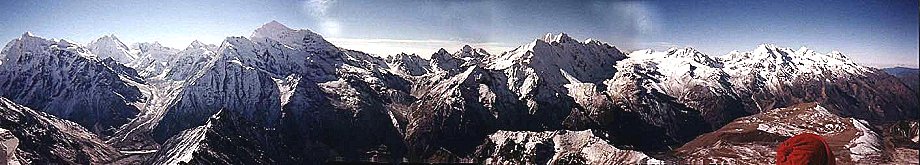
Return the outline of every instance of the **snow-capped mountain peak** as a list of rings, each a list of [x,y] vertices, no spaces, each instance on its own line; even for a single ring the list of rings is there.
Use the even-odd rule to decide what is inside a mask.
[[[712,58],[691,47],[686,47],[682,48],[670,48],[668,51],[668,55],[673,57],[684,58],[690,58],[699,63],[712,67],[721,67],[719,66],[719,62]]]
[[[65,55],[63,54],[54,54],[47,51],[54,50],[69,50],[74,54],[72,55],[83,57],[89,59],[96,59],[95,56],[80,45],[72,41],[61,39],[46,39],[39,36],[35,35],[30,32],[26,32],[21,37],[14,40],[7,44],[3,50],[4,54],[0,54],[0,61],[3,61],[15,59],[19,59],[24,53],[28,52],[28,57],[33,58],[36,56],[46,56]],[[12,53],[14,52],[20,52],[18,53]]]
[[[389,67],[392,72],[396,73],[400,73],[412,76],[420,76],[428,73],[431,71],[430,60],[426,60],[415,54],[400,53],[398,54],[386,57],[385,61]]]
[[[797,50],[791,48],[779,47],[773,44],[762,44],[750,52],[742,52],[734,51],[725,56],[720,57],[721,60],[741,64],[764,65],[796,66],[800,68],[815,65],[840,66],[845,65],[857,68],[862,68],[862,66],[858,66],[852,61],[845,57],[842,53],[835,51],[825,54],[820,54],[813,50],[806,47],[802,47]]]
[[[294,31],[296,31],[278,22],[273,20],[274,21],[272,21],[261,26],[254,31],[251,37],[254,38],[261,38],[259,37],[276,39],[281,38],[284,33],[290,33]]]
[[[449,53],[446,49],[442,48],[441,48],[434,54],[449,54]],[[434,58],[433,56],[432,58]]]
[[[473,51],[473,48],[469,45],[464,45],[461,50],[463,52],[469,52]]]
[[[549,43],[555,42],[560,43],[577,43],[578,41],[572,38],[567,34],[565,33],[560,33],[558,34],[546,33],[542,39],[542,40]]]
[[[192,48],[198,48],[205,47],[208,45],[204,43],[203,43],[198,40],[194,40],[187,48],[187,49]]]
[[[56,44],[57,45],[60,47],[65,48],[75,46],[77,46],[80,45],[75,42],[69,40],[63,39],[59,39]]]
[[[134,62],[138,57],[136,54],[132,53],[128,47],[113,34],[105,35],[87,44],[87,48],[92,52],[96,54],[99,59],[112,58],[118,62],[124,64],[128,64]]]
[[[468,61],[473,60],[475,61],[484,60],[483,58],[490,56],[490,55],[485,49],[481,48],[473,48],[472,46],[468,45],[464,45],[464,47],[459,51],[454,53],[454,56],[458,58],[463,58]]]
[[[269,30],[267,31],[287,31],[294,30],[274,20],[272,21],[262,25],[259,29],[263,31]],[[258,29],[257,31],[259,31]]]
[[[92,53],[80,45],[67,40],[59,39],[46,39],[27,33],[20,38],[8,43],[6,48],[2,51],[4,62],[0,67],[0,96],[7,97],[29,107],[55,115],[59,117],[77,122],[84,126],[96,126],[91,129],[98,133],[109,133],[116,127],[132,117],[137,112],[137,108],[133,104],[139,102],[142,98],[133,81],[123,78],[117,67],[100,61],[105,58],[93,58]]]
[[[292,29],[276,21],[272,21],[255,30],[251,36],[251,40],[261,42],[265,40],[273,40],[296,49],[305,49],[309,48],[314,49],[333,49],[336,47],[325,40],[322,36],[307,29]]]

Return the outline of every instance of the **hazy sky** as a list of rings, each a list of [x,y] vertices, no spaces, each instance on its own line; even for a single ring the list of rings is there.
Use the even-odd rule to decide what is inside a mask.
[[[274,19],[293,28],[311,29],[341,47],[383,55],[405,52],[429,55],[442,46],[454,52],[464,44],[487,48],[491,53],[499,53],[529,42],[547,33],[565,32],[580,40],[593,38],[607,42],[627,51],[649,48],[660,50],[674,46],[691,46],[711,55],[722,55],[734,50],[748,51],[762,43],[774,43],[780,46],[796,48],[806,46],[821,52],[839,50],[861,63],[884,67],[899,65],[917,67],[920,50],[918,46],[918,1],[804,1],[590,1],[370,1],[316,0],[264,1],[199,1],[173,0],[151,1],[0,1],[0,39],[5,43],[28,31],[43,37],[64,38],[85,43],[106,34],[114,34],[127,43],[157,41],[168,46],[182,48],[195,39],[208,43],[218,44],[227,36],[249,36],[255,28]]]

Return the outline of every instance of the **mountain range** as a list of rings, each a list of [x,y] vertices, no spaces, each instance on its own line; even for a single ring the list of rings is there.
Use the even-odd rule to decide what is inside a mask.
[[[900,71],[884,70],[860,65],[840,52],[820,53],[805,47],[794,49],[764,43],[747,52],[735,51],[723,56],[710,56],[691,47],[625,52],[612,45],[595,39],[579,41],[566,34],[549,34],[506,52],[492,53],[467,45],[456,51],[441,49],[426,57],[406,53],[383,57],[338,47],[311,30],[293,29],[272,20],[258,28],[248,37],[228,37],[217,46],[195,41],[182,50],[154,43],[123,44],[115,35],[106,35],[84,46],[64,39],[46,39],[27,32],[6,45],[0,54],[0,142],[15,149],[3,148],[0,158],[24,164],[176,164],[182,162],[196,164],[314,164],[334,162],[399,162],[520,164],[771,163],[775,146],[784,139],[805,131],[826,136],[839,162],[866,163],[918,163],[920,105],[916,70]]]

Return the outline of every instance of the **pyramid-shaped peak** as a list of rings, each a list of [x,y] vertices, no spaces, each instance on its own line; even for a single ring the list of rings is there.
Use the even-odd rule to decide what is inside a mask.
[[[107,34],[95,40],[95,41],[99,42],[97,41],[116,41],[120,43],[121,42],[119,38],[113,34]]]
[[[113,39],[117,39],[117,36],[114,34],[105,34],[107,35],[103,35],[101,38]]]
[[[77,45],[77,43],[69,40],[63,39],[59,39],[57,43],[59,46],[64,47],[68,47],[72,46]]]
[[[194,40],[190,43],[189,47],[197,48],[198,47],[204,47],[208,45],[198,40]]]
[[[108,35],[103,35],[103,36],[91,42],[91,44],[109,43],[119,45],[117,46],[122,46],[127,47],[120,39],[113,34],[106,34]]]
[[[259,29],[268,30],[294,30],[274,20],[272,20],[272,21],[262,25]]]
[[[463,52],[470,52],[474,49],[469,45],[464,45],[461,50]]]
[[[196,40],[194,40],[190,43],[193,45],[204,45],[204,43],[200,42],[202,41]]]
[[[450,53],[446,50],[447,49],[441,48],[435,53],[438,54],[448,54]]]
[[[325,40],[322,36],[307,29],[292,29],[279,23],[276,21],[272,21],[265,24],[253,32],[250,38],[254,41],[273,40],[292,47],[296,49],[306,48],[325,49],[335,49],[335,46]],[[240,40],[238,39],[228,38],[228,40]]]
[[[34,35],[32,32],[28,31],[24,33],[23,33],[21,37],[20,36],[20,40],[27,40],[38,39],[43,40],[47,40],[49,39],[45,39],[39,36]]]
[[[273,21],[267,23],[263,25],[254,31],[252,35],[253,38],[263,37],[266,38],[272,38],[277,40],[285,33],[290,33],[296,31],[278,22],[273,20]]]

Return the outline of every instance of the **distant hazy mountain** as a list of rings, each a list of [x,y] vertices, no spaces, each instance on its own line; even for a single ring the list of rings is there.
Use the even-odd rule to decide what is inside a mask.
[[[895,67],[893,68],[884,68],[883,70],[889,74],[893,75],[893,76],[897,77],[912,90],[920,96],[920,69],[915,68]]]
[[[384,58],[338,47],[308,29],[293,29],[272,20],[254,31],[250,37],[229,37],[217,46],[194,41],[184,49],[167,48],[155,43],[125,44],[113,36],[105,36],[84,47],[65,40],[50,40],[27,34],[7,44],[0,58],[0,95],[20,104],[77,123],[107,140],[103,147],[115,147],[128,154],[111,154],[116,163],[176,164],[180,162],[230,164],[294,164],[336,162],[478,162],[490,164],[594,164],[680,162],[741,157],[762,160],[770,157],[775,141],[803,131],[819,131],[834,140],[857,141],[840,149],[852,151],[841,162],[892,163],[913,162],[892,157],[918,151],[909,146],[920,111],[915,87],[911,89],[901,73],[861,66],[839,52],[819,53],[807,48],[791,49],[765,43],[748,52],[735,51],[723,56],[710,56],[689,47],[662,51],[642,50],[625,53],[611,44],[591,39],[579,41],[566,34],[549,34],[506,52],[490,52],[467,45],[459,50],[440,49],[427,58],[412,54],[398,54]],[[821,119],[802,117],[768,120],[764,117],[821,114]],[[846,130],[844,136],[815,127]],[[738,127],[744,132],[750,126],[751,134],[734,134]],[[760,125],[770,126],[768,133],[758,132]],[[727,152],[732,148],[743,148],[750,152]],[[749,141],[758,145],[740,145]],[[767,163],[737,159],[742,162]]]

